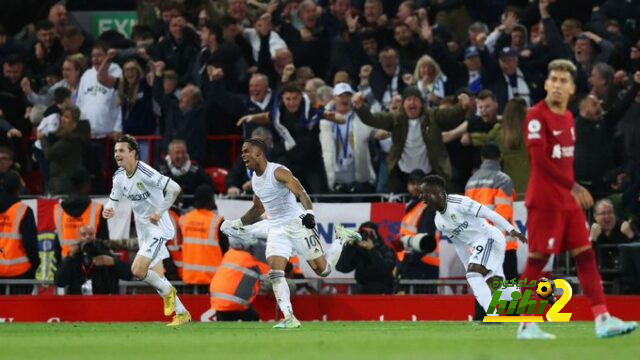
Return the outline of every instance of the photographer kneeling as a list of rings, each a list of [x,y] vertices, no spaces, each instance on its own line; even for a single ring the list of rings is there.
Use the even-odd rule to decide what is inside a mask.
[[[355,270],[355,278],[357,283],[352,291],[357,294],[392,294],[395,290],[395,279],[393,272],[396,264],[394,253],[385,243],[378,231],[378,227],[375,223],[369,222],[365,222],[360,227],[358,231],[362,236],[363,240],[356,243],[345,246],[336,267],[337,270],[346,273]]]
[[[59,287],[67,287],[66,294],[119,294],[118,279],[131,280],[132,276],[129,264],[124,263],[111,253],[105,241],[95,239],[92,227],[85,226],[78,229],[79,245],[72,245],[68,256],[64,258],[61,265],[55,275],[55,285]]]

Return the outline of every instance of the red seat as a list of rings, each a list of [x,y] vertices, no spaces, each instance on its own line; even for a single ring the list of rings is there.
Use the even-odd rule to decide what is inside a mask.
[[[209,168],[205,168],[205,171],[210,178],[213,182],[216,190],[219,194],[226,194],[226,184],[225,182],[228,171],[227,169],[216,167],[211,167]]]

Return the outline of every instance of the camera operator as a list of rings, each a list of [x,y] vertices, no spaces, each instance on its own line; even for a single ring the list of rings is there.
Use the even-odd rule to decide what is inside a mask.
[[[55,285],[59,287],[67,287],[67,294],[119,294],[118,279],[131,280],[132,274],[129,265],[122,262],[110,252],[106,243],[95,238],[93,229],[88,226],[79,227],[78,234],[79,241],[77,245],[72,245],[68,256],[64,258],[62,263],[55,275]]]
[[[394,292],[395,279],[393,275],[393,271],[396,263],[394,253],[384,242],[378,231],[377,224],[370,222],[365,222],[360,227],[358,231],[362,236],[363,240],[354,244],[346,245],[336,266],[337,271],[348,272],[355,270],[355,278],[357,282],[353,290],[354,293],[361,294],[390,294]]]

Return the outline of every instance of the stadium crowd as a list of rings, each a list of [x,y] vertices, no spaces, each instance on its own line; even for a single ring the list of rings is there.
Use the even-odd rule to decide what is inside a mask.
[[[5,18],[0,26],[0,173],[20,174],[19,194],[77,195],[79,185],[92,178],[89,194],[106,194],[110,179],[111,140],[125,133],[140,137],[140,157],[180,184],[186,195],[193,195],[200,185],[215,186],[207,170],[213,167],[229,169],[224,184],[216,184],[215,190],[231,197],[252,193],[248,172],[240,158],[233,158],[229,141],[207,141],[210,135],[257,137],[267,142],[270,160],[287,165],[311,194],[405,193],[420,174],[436,173],[448,179],[453,193],[464,193],[471,175],[487,160],[493,160],[512,181],[511,201],[522,198],[527,188],[529,167],[522,126],[528,108],[543,98],[547,63],[556,58],[570,59],[578,68],[576,93],[570,105],[575,117],[575,177],[600,200],[595,207],[591,238],[596,246],[638,241],[640,214],[640,26],[640,4],[634,0],[488,0],[476,1],[454,0],[279,0],[121,1],[108,5],[137,11],[138,19],[128,38],[112,29],[94,37],[72,20],[70,10],[96,10],[84,1],[49,4],[46,16],[21,21]],[[373,240],[363,249],[352,249],[342,264],[345,270],[366,268],[361,251],[380,250],[379,263],[392,264],[386,248],[379,249],[375,226],[365,225]],[[388,267],[370,287],[392,292],[392,266]],[[498,158],[481,154],[486,143],[497,144]],[[7,181],[2,196],[16,200],[13,182]],[[606,249],[603,262],[610,265],[617,255]],[[39,260],[28,251],[33,271]],[[123,269],[112,276],[130,277]],[[184,210],[194,205],[185,199]]]

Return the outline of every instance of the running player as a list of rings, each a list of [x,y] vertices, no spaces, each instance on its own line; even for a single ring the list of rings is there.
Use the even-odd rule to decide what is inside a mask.
[[[526,238],[500,215],[466,196],[446,194],[446,182],[440,175],[429,175],[421,180],[422,200],[430,207],[436,209],[435,224],[437,229],[451,240],[460,259],[467,268],[466,278],[477,300],[486,312],[491,302],[492,293],[488,284],[495,280],[504,281],[503,265],[506,242],[503,232],[526,243]],[[489,224],[486,220],[491,221],[494,225]],[[505,297],[505,301],[512,298]]]
[[[131,203],[134,216],[139,248],[132,265],[132,272],[135,277],[151,285],[163,297],[165,317],[176,313],[172,321],[168,326],[177,326],[191,321],[191,316],[176,295],[176,290],[165,277],[162,260],[169,257],[166,242],[174,236],[175,229],[167,211],[174,202],[181,190],[179,185],[143,162],[138,160],[138,144],[132,136],[124,135],[116,141],[114,149],[114,157],[119,168],[114,174],[112,188],[108,202],[103,211],[103,217],[107,219],[113,217],[118,204],[122,197],[126,197]]]
[[[527,190],[525,202],[528,215],[527,224],[529,240],[529,255],[522,278],[538,279],[551,254],[569,251],[574,258],[580,285],[584,293],[590,300],[595,321],[595,331],[598,338],[618,336],[634,331],[636,327],[636,322],[624,322],[608,314],[600,275],[596,266],[595,254],[588,239],[587,221],[583,211],[592,207],[593,199],[589,192],[575,181],[573,168],[575,139],[574,118],[567,108],[569,100],[575,91],[576,66],[568,60],[557,59],[548,64],[548,75],[544,87],[547,92],[546,98],[531,108],[527,114],[524,133],[530,161],[530,180]],[[544,332],[534,322],[520,325],[518,339],[552,339],[556,336]]]
[[[270,269],[269,276],[278,305],[284,316],[283,320],[273,327],[277,329],[294,328],[300,327],[300,322],[295,318],[290,300],[290,291],[285,279],[285,268],[294,250],[307,261],[314,272],[320,276],[325,277],[329,275],[340,257],[343,245],[349,242],[362,240],[357,232],[336,227],[336,238],[326,252],[322,248],[317,231],[311,200],[299,181],[285,166],[266,161],[266,144],[260,139],[245,139],[242,148],[242,158],[247,168],[254,172],[251,181],[254,192],[253,205],[241,219],[224,221],[220,229],[231,238],[240,237],[249,230],[244,227],[261,221],[263,213],[267,214],[266,226],[261,226],[267,234],[266,258]],[[302,206],[295,199],[300,199]]]

